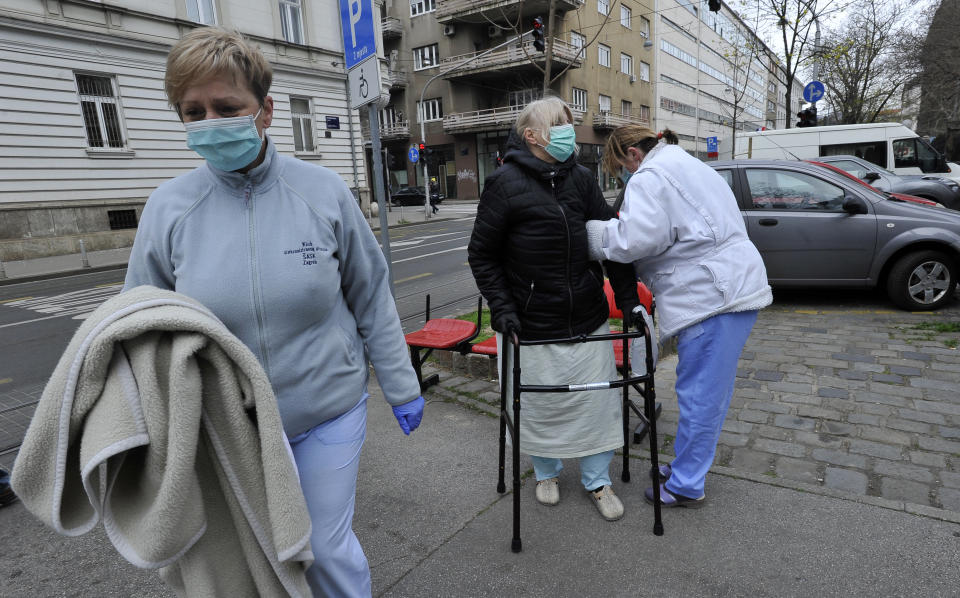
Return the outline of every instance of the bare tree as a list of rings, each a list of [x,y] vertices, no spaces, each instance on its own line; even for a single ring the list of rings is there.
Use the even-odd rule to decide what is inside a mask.
[[[903,68],[896,51],[896,40],[899,36],[905,8],[900,2],[885,0],[860,0],[851,6],[846,19],[827,33],[821,46],[814,52],[813,61],[818,66],[819,78],[827,89],[825,100],[837,124],[849,124],[873,122],[899,98],[905,83],[912,78],[912,73]]]
[[[736,132],[742,116],[750,107],[761,101],[750,92],[749,82],[752,74],[759,75],[759,70],[755,64],[757,59],[764,55],[763,46],[750,30],[746,32],[738,29],[733,41],[722,54],[727,60],[728,86],[727,90],[731,98],[721,103],[721,108],[731,120],[731,148],[735,148]]]
[[[780,38],[785,70],[786,100],[788,115],[786,122],[787,129],[791,126],[791,120],[793,85],[799,70],[811,59],[813,52],[813,42],[810,38],[816,20],[827,16],[845,8],[845,0],[757,0],[757,21],[774,26],[780,30]]]
[[[549,0],[548,18],[545,29],[545,53],[544,66],[540,65],[525,43],[519,45],[527,60],[543,74],[542,92],[546,93],[554,83],[558,80],[573,66],[574,62],[569,63],[557,73],[552,73],[552,62],[555,36],[554,31],[556,24],[556,0]],[[504,23],[495,22],[484,16],[490,24],[505,30],[513,32],[514,36],[520,37],[526,29],[524,19],[530,16],[518,11],[516,17],[512,19],[501,9],[501,16]],[[584,49],[594,44],[599,37],[610,20],[619,1],[615,0],[611,4],[603,21],[590,40],[584,43]],[[580,15],[584,7],[576,9],[578,28],[582,30]]]
[[[956,62],[960,53],[960,0],[941,0],[934,10],[928,12],[929,24],[925,31],[914,32],[912,36],[905,36],[902,52],[906,63],[918,72],[917,82],[921,91],[920,109],[917,128],[918,133],[934,136],[934,146],[943,151],[951,161],[960,159],[960,65]]]

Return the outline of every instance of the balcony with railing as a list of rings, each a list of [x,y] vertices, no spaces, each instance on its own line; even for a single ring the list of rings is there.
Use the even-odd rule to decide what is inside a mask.
[[[401,38],[403,35],[403,23],[397,18],[388,16],[382,19],[381,23],[382,27],[382,34],[384,39],[392,39]]]
[[[443,131],[451,134],[469,132],[477,132],[495,129],[506,129],[514,126],[523,106],[506,106],[489,109],[447,114],[443,120]],[[574,124],[582,124],[584,112],[579,110],[572,110],[574,118]]]
[[[407,140],[410,136],[409,122],[405,120],[397,120],[380,124],[380,137],[382,141]],[[368,120],[364,118],[361,121],[361,134],[366,143],[370,143],[370,132]]]
[[[386,81],[391,89],[406,88],[409,84],[410,80],[410,76],[407,71],[396,69],[388,69],[386,72]]]
[[[649,118],[641,117],[636,115],[622,114],[605,111],[594,113],[593,120],[593,129],[614,129],[620,126],[631,124],[650,127]]]
[[[496,22],[502,22],[504,18],[513,21],[518,13],[522,8],[524,14],[546,14],[549,10],[550,4],[549,0],[438,0],[435,15],[437,21],[443,23],[465,19],[469,22],[474,23],[486,20],[492,20]],[[563,12],[577,9],[584,4],[584,0],[556,0],[555,7],[557,11]]]
[[[516,44],[511,44],[475,60],[445,75],[447,79],[462,78],[482,74],[494,76],[505,70],[514,71],[535,70],[534,63],[542,67],[546,59],[546,54],[533,49],[532,40],[525,40],[521,47]],[[581,67],[583,59],[582,49],[568,42],[554,38],[553,43],[552,69],[555,73],[569,65],[573,68]],[[487,50],[480,51],[443,58],[439,65],[442,71],[475,58]]]

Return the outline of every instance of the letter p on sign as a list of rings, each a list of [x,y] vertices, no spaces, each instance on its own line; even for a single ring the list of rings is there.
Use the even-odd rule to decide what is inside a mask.
[[[350,0],[349,5],[352,46],[356,47],[357,43],[356,38],[356,25],[360,20],[362,13],[361,0]]]

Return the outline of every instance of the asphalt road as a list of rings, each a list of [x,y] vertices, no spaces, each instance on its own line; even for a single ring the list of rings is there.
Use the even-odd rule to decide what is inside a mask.
[[[126,269],[66,276],[59,278],[0,286],[0,395],[7,397],[21,393],[28,396],[23,400],[0,404],[0,413],[7,409],[9,418],[31,411],[34,402],[73,334],[85,317],[104,301],[120,291]],[[432,316],[443,317],[475,309],[477,290],[466,263],[466,249],[473,223],[472,215],[467,214],[464,218],[425,222],[391,229],[391,254],[398,308],[405,331],[415,330],[424,323],[425,295],[431,294]],[[0,454],[15,448],[15,440],[1,438]],[[18,421],[7,427],[18,428],[23,422]],[[0,426],[6,425],[0,417]]]

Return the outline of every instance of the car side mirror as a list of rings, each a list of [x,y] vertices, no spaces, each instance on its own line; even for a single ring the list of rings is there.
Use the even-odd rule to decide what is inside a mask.
[[[881,178],[879,173],[875,172],[867,172],[863,178],[866,182],[871,183]]]
[[[847,213],[852,215],[857,214],[867,214],[868,212],[867,208],[863,200],[859,198],[851,196],[846,196],[843,201],[842,210]]]

